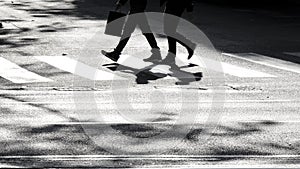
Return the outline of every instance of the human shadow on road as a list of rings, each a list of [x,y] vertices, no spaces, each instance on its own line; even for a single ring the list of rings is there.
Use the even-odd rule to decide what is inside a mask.
[[[164,78],[168,76],[173,77],[177,79],[176,85],[187,85],[193,82],[201,81],[202,77],[202,72],[199,72],[193,73],[183,70],[184,68],[198,66],[196,65],[190,64],[186,66],[179,67],[174,63],[169,63],[165,62],[161,61],[163,62],[154,62],[150,65],[143,68],[137,68],[133,66],[129,66],[125,64],[119,63],[106,64],[104,65],[103,66],[113,71],[118,72],[128,73],[134,75],[135,75],[135,80],[137,84],[147,84],[151,81],[155,81]]]

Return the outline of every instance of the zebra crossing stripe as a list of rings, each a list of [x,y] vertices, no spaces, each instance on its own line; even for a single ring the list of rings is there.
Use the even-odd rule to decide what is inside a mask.
[[[41,76],[32,72],[29,71],[8,60],[1,57],[0,58],[0,76],[12,82],[17,84],[28,83],[47,82],[51,82],[52,80]]]
[[[122,80],[123,78],[111,73],[94,68],[76,60],[63,56],[34,56],[34,58],[53,66],[64,71],[71,73],[90,80],[96,80],[94,81],[103,80]]]
[[[179,63],[180,64],[189,65],[187,64],[193,63],[198,65],[203,68],[222,73],[227,74],[238,77],[245,78],[252,77],[256,78],[265,77],[277,77],[266,73],[248,69],[233,65],[223,62],[219,62],[211,59],[205,58],[192,58],[191,61],[182,59],[187,57],[183,55],[179,54],[176,58]],[[146,67],[150,65],[151,65],[151,63],[145,62],[141,59],[131,56],[125,55],[123,56],[122,56],[118,62],[120,64],[137,69],[145,68]],[[165,72],[169,72],[169,68],[165,67],[158,67],[156,66],[151,69],[160,68],[160,71]],[[188,74],[183,74],[183,76],[188,76]]]
[[[254,63],[279,69],[296,73],[300,73],[300,70],[299,65],[294,63],[278,59],[273,58],[258,54],[254,53],[250,53],[232,54],[224,53],[224,55],[248,61]],[[299,55],[300,57],[300,52]]]
[[[227,63],[223,62],[221,62],[207,58],[201,57],[203,58],[195,58],[195,57],[191,59],[192,63],[194,63],[206,69],[213,70],[211,71],[219,72],[242,78],[253,78],[272,77],[276,77],[276,76],[266,73],[254,70],[252,70],[244,68]],[[179,55],[179,58],[183,58],[185,57],[180,57]]]

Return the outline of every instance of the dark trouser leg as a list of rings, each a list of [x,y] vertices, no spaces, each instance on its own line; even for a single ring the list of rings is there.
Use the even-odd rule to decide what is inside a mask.
[[[150,27],[147,16],[146,17],[145,13],[139,13],[136,18],[136,19],[138,23],[138,25],[143,33],[143,34],[146,38],[148,42],[152,49],[153,48],[159,48],[158,46],[155,38]]]
[[[169,50],[170,53],[176,54],[176,42],[178,41],[176,37],[176,35],[178,35],[177,31],[176,31],[181,17],[185,9],[183,8],[181,8],[181,9],[175,6],[172,6],[167,4],[165,11],[166,14],[164,18],[164,30],[168,38]]]
[[[177,28],[181,17],[185,9],[186,8],[183,8],[179,9],[179,8],[173,5],[169,5],[167,4],[166,8],[165,13],[170,14],[165,16],[165,31],[168,37],[169,47],[169,52],[170,52],[176,55],[176,42],[180,43],[180,44],[186,48],[189,54],[188,59],[189,59],[193,56],[196,45],[196,44],[191,41],[182,35],[177,32]],[[177,17],[177,18],[175,17],[176,15]],[[174,16],[169,16],[172,15]]]
[[[137,22],[136,22],[134,17],[131,17],[131,14],[133,14],[136,12],[130,11],[128,15],[127,19],[124,26],[123,33],[119,42],[116,48],[115,47],[115,52],[120,53],[121,53],[127,44],[131,36],[131,35],[134,31],[137,25]]]
[[[122,38],[119,42],[117,46],[114,51],[118,53],[122,53],[123,50],[127,44],[130,38],[131,37],[129,37],[125,38],[124,39]]]
[[[151,33],[144,33],[143,35],[145,36],[147,40],[151,47],[152,48],[159,48],[157,44],[157,42],[153,34]]]
[[[173,38],[169,36],[167,37],[168,41],[169,52],[175,55],[176,55],[176,39]]]

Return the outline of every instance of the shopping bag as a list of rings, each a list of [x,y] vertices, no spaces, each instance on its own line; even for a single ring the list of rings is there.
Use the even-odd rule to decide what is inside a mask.
[[[110,11],[109,14],[106,27],[105,30],[105,34],[108,35],[116,36],[121,37],[126,17],[125,17],[127,14],[121,12],[115,11]]]

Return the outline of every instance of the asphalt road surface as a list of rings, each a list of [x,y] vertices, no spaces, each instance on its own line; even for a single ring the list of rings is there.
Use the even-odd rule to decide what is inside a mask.
[[[299,167],[300,159],[299,106],[300,69],[299,65],[300,45],[300,14],[295,6],[289,10],[259,6],[226,5],[218,3],[196,2],[195,13],[184,16],[207,36],[214,48],[199,43],[195,55],[191,61],[186,61],[184,48],[179,48],[179,56],[176,61],[177,66],[142,61],[150,55],[149,49],[143,37],[137,31],[130,41],[121,60],[116,64],[100,55],[101,50],[111,50],[116,45],[118,38],[104,35],[107,13],[114,6],[112,1],[79,1],[75,0],[61,1],[19,1],[0,1],[0,19],[4,27],[0,32],[0,134],[0,167],[52,167],[137,168],[141,167],[162,168],[237,167]],[[156,36],[165,56],[167,49],[166,39],[162,36]],[[149,10],[159,11],[158,0],[150,4]]]

